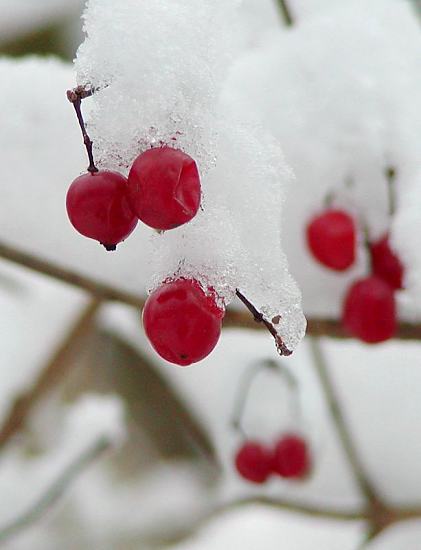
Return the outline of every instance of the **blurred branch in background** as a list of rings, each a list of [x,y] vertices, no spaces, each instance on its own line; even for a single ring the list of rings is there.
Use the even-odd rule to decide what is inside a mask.
[[[275,0],[280,12],[283,21],[286,26],[292,26],[294,25],[294,21],[289,5],[289,1],[291,0]]]
[[[71,363],[68,358],[76,351],[89,336],[90,330],[95,316],[100,306],[100,302],[96,300],[92,300],[79,317],[72,328],[58,348],[53,354],[50,360],[41,372],[38,379],[30,390],[26,393],[16,398],[14,404],[0,429],[0,449],[17,433],[21,430],[26,420],[33,408],[44,395],[50,389],[65,375],[67,368]]]
[[[332,380],[331,379],[326,359],[324,356],[320,340],[315,337],[309,339],[309,346],[312,356],[312,363],[318,375],[322,391],[331,416],[334,423],[342,446],[359,487],[362,493],[369,503],[378,503],[380,500],[375,489],[366,474],[356,448],[344,415]]]
[[[0,543],[4,543],[31,526],[42,518],[54,506],[80,474],[92,463],[109,448],[113,445],[106,437],[101,437],[95,441],[72,463],[61,474],[28,510],[7,525],[0,527]]]
[[[13,263],[61,281],[77,288],[84,290],[99,300],[117,302],[138,308],[143,308],[145,301],[145,297],[108,285],[69,269],[64,268],[50,261],[39,258],[32,254],[16,248],[0,240],[0,257]],[[311,336],[328,336],[332,338],[344,339],[351,338],[344,330],[341,323],[335,319],[308,318],[307,334]],[[264,330],[261,324],[254,321],[253,317],[247,312],[232,309],[228,309],[224,319],[224,327],[257,330]],[[421,324],[400,322],[395,338],[403,340],[421,340]]]

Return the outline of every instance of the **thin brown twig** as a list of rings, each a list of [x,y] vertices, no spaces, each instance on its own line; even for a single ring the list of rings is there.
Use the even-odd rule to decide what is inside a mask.
[[[322,390],[338,435],[356,480],[361,491],[369,503],[379,505],[381,502],[376,490],[369,479],[362,464],[346,421],[333,383],[330,377],[326,360],[323,353],[319,339],[313,337],[309,339],[309,344],[313,360],[313,364],[318,375]]]
[[[95,164],[93,154],[93,143],[86,130],[85,122],[83,117],[81,104],[83,99],[90,97],[93,93],[93,89],[86,89],[82,86],[79,86],[72,90],[68,90],[66,93],[68,100],[73,104],[82,134],[89,161],[89,166],[86,170],[92,174],[93,174],[99,171]]]
[[[57,502],[80,474],[103,453],[111,446],[111,442],[105,437],[100,437],[79,456],[74,462],[69,465],[51,485],[24,513],[4,526],[0,527],[0,542],[4,543],[33,525],[43,517]]]
[[[98,310],[101,303],[93,299],[78,318],[70,332],[54,353],[30,390],[16,398],[3,424],[0,429],[0,449],[16,434],[21,430],[26,420],[34,406],[47,391],[63,376],[66,371],[66,367],[69,363],[66,359],[79,344],[81,339],[85,337],[87,330]]]
[[[235,294],[251,313],[255,322],[263,325],[270,333],[273,337],[275,341],[278,351],[281,356],[289,356],[293,353],[286,346],[281,337],[272,323],[266,319],[262,313],[237,289]]]
[[[85,276],[74,270],[65,268],[53,262],[40,258],[35,255],[0,241],[0,257],[13,263],[90,293],[94,297],[100,300],[122,303],[132,307],[143,308],[145,301],[145,297],[101,282],[91,277]],[[307,334],[316,337],[326,336],[337,339],[347,339],[352,338],[344,329],[341,323],[337,319],[321,318],[307,318]],[[253,317],[233,308],[229,308],[224,318],[224,328],[236,328],[256,330],[260,330],[264,328],[261,323],[256,323]],[[394,338],[402,340],[421,340],[421,324],[401,322]]]

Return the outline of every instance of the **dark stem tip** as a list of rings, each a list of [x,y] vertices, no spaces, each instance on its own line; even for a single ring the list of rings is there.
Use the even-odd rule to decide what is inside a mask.
[[[100,243],[107,251],[115,251],[117,247],[117,245],[116,244],[112,244]]]

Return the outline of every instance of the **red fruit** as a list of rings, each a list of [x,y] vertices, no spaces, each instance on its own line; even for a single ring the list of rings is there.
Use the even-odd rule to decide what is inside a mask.
[[[151,227],[160,230],[166,230],[175,228],[188,222],[195,216],[200,206],[201,194],[201,189],[199,173],[195,162],[190,156],[179,150],[165,146],[163,147],[150,149],[139,155],[133,164],[128,177],[129,189],[129,194],[133,210],[140,220]]]
[[[310,249],[315,258],[321,263],[327,267],[337,271],[343,271],[349,268],[355,262],[356,236],[356,230],[353,218],[346,211],[329,209],[313,219],[307,226],[307,242]]]
[[[368,343],[378,343],[390,339],[395,334],[396,328],[396,312],[394,292],[390,285],[376,276],[371,276],[358,281],[352,285],[344,301],[343,316],[343,324],[346,330],[352,335]]]
[[[83,235],[96,240],[103,244],[107,250],[114,250],[117,244],[129,236],[136,226],[138,221],[131,210],[127,195],[127,180],[119,173],[108,171],[100,171],[92,174],[87,173],[80,176],[73,181],[67,193],[66,206],[69,219],[76,230]]]
[[[222,321],[225,312],[216,304],[215,293],[206,294],[197,281],[182,278],[177,280],[163,284],[149,296],[143,311],[143,324],[147,336],[157,353],[163,358],[172,363],[182,366],[186,366],[199,361],[209,355],[216,345],[220,336]]]
[[[272,464],[272,469],[275,473],[284,478],[295,479],[302,479],[308,475],[311,467],[311,461],[309,449],[305,440],[300,436],[293,434],[286,434],[276,444],[273,455]]]
[[[378,241],[370,245],[373,273],[388,283],[395,289],[403,289],[403,281],[404,269],[402,264],[397,256],[390,247],[389,237],[387,234]]]
[[[269,449],[258,443],[250,441],[244,443],[237,452],[235,459],[235,465],[238,472],[244,479],[254,483],[264,483],[271,473],[272,455]]]

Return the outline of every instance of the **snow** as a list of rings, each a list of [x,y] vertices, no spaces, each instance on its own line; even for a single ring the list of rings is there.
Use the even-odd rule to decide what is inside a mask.
[[[202,176],[203,210],[192,223],[154,238],[148,256],[153,253],[150,263],[149,291],[168,278],[176,276],[192,277],[202,282],[204,287],[213,287],[225,303],[229,303],[238,287],[269,320],[282,315],[276,327],[288,349],[293,350],[304,335],[305,323],[300,304],[302,296],[288,271],[287,260],[281,249],[281,212],[286,188],[293,177],[275,140],[261,127],[249,107],[244,105],[236,94],[222,90],[231,50],[228,46],[235,34],[233,12],[236,2],[202,1],[200,9],[190,0],[179,0],[168,7],[167,3],[140,4],[129,0],[120,3],[117,9],[112,2],[91,0],[84,15],[87,37],[79,50],[76,64],[79,84],[97,90],[92,98],[93,107],[88,122],[100,166],[126,172],[137,155],[151,145],[170,144],[180,148],[197,159]]]
[[[37,500],[65,469],[102,438],[108,441],[111,445],[119,445],[124,438],[125,431],[123,417],[123,405],[117,396],[107,396],[85,395],[74,404],[59,409],[54,420],[55,425],[61,424],[60,434],[51,448],[29,460],[23,447],[11,446],[7,451],[2,453],[0,461],[0,484],[3,497],[0,512],[2,526],[7,524],[29,508],[33,502]]]
[[[364,535],[363,525],[356,522],[349,523],[341,522],[323,521],[299,517],[286,513],[255,506],[250,506],[243,510],[236,510],[215,519],[191,540],[173,546],[172,550],[219,550],[223,548],[241,548],[245,550],[270,550],[274,547],[287,550],[312,550],[319,548],[325,550],[354,550],[361,541]]]
[[[162,82],[180,83],[164,52],[170,46],[190,59],[183,73],[192,110],[190,119],[177,120],[193,133],[178,136],[180,145],[196,152],[203,168],[204,211],[187,227],[159,236],[142,227],[114,254],[105,254],[99,245],[76,235],[65,217],[64,202],[66,188],[87,165],[76,120],[63,92],[75,84],[71,66],[52,59],[0,60],[2,119],[0,146],[2,166],[0,214],[2,239],[81,272],[140,294],[179,269],[214,284],[228,301],[236,284],[270,316],[275,308],[291,314],[292,342],[299,334],[299,294],[290,279],[279,244],[283,242],[294,273],[304,292],[305,313],[336,316],[345,287],[367,269],[365,254],[360,245],[358,264],[348,275],[329,274],[311,260],[302,239],[305,221],[321,208],[326,191],[336,190],[336,202],[369,221],[371,234],[376,237],[388,227],[385,166],[397,165],[398,212],[392,224],[392,241],[407,266],[407,288],[399,297],[404,317],[419,318],[420,304],[419,203],[420,176],[419,24],[406,2],[289,0],[300,24],[296,28],[275,32],[273,5],[248,2],[248,51],[236,63],[227,83],[220,85],[229,68],[229,58],[220,64],[215,52],[224,48],[224,22],[217,33],[218,45],[209,45],[201,24],[189,35],[188,23],[223,4],[203,2],[195,14],[185,11],[182,22],[173,2],[158,27],[174,39],[167,43],[153,36],[153,9],[162,9],[162,1],[146,7],[150,20],[132,19],[145,32],[140,39],[151,56],[146,59],[128,47],[135,33],[123,37],[117,20],[129,3],[113,3],[115,27],[109,28],[110,10],[86,21],[92,35],[84,48],[98,48],[107,37],[111,46],[123,39],[134,74],[116,69],[119,52],[110,51],[109,61],[95,50],[95,66],[83,68],[108,86],[83,103],[92,129],[111,128],[97,147],[113,147],[127,124],[131,129],[139,122],[147,133],[155,125],[166,139],[174,129],[156,106],[138,113],[137,93],[150,82],[161,99],[184,114],[187,107]],[[103,324],[145,352],[209,431],[223,472],[217,488],[210,490],[188,464],[157,466],[140,479],[118,482],[101,461],[85,472],[53,514],[11,544],[10,549],[41,548],[48,550],[76,543],[79,548],[116,547],[128,540],[135,545],[141,533],[188,524],[211,505],[238,497],[264,495],[348,509],[363,503],[324,402],[306,341],[285,364],[298,379],[303,415],[298,419],[290,413],[288,388],[268,373],[260,376],[253,387],[243,420],[247,434],[268,442],[292,427],[303,432],[311,444],[315,463],[314,475],[303,485],[274,479],[261,489],[237,479],[232,458],[242,438],[230,428],[234,399],[244,372],[259,360],[278,359],[268,334],[225,330],[214,353],[195,369],[172,369],[150,350],[140,328],[139,314],[120,306],[109,306],[103,312]],[[384,498],[398,505],[419,502],[420,449],[418,434],[421,410],[413,389],[421,383],[417,370],[421,350],[417,342],[389,342],[372,348],[359,342],[322,341],[330,371],[365,468]],[[1,354],[0,417],[4,415],[15,396],[29,387],[86,302],[86,297],[76,291],[0,263]],[[0,458],[1,518],[15,517],[93,438],[104,434],[119,445],[123,436],[121,403],[115,397],[88,396],[67,412],[55,403],[51,420],[57,426],[43,455],[29,455],[20,447],[10,446]],[[362,524],[322,521],[255,506],[214,517],[193,539],[173,546],[174,550],[235,548],[271,550],[275,545],[290,550],[356,548],[363,538]],[[396,525],[369,545],[370,550],[416,548],[420,537],[420,521]],[[109,108],[124,103],[107,79],[113,70],[122,84],[131,78],[134,102],[121,119]],[[280,296],[268,283],[275,281],[291,295]],[[162,73],[153,74],[152,64],[162,60]],[[286,161],[268,130],[280,140]],[[126,165],[133,152],[128,141]],[[295,169],[294,181],[286,163]],[[186,48],[195,39],[195,48]]]
[[[304,233],[305,222],[322,208],[327,192],[335,192],[335,204],[345,208],[356,215],[361,230],[366,224],[374,240],[390,226],[388,215],[386,168],[393,165],[397,173],[396,183],[397,205],[396,228],[392,223],[392,240],[398,253],[407,261],[408,303],[418,303],[419,289],[415,281],[420,270],[415,259],[416,216],[408,207],[420,202],[416,194],[419,187],[419,152],[421,145],[420,65],[418,53],[421,47],[419,25],[409,2],[386,2],[379,0],[368,3],[357,0],[351,3],[335,2],[319,15],[306,18],[291,29],[267,34],[261,46],[252,50],[237,62],[227,86],[234,89],[259,111],[264,123],[280,141],[288,163],[294,168],[296,175],[293,191],[287,197],[284,219],[284,242],[292,273],[297,279],[304,296],[304,309],[307,314],[338,317],[343,293],[350,283],[367,271],[367,258],[361,242],[358,261],[354,269],[343,275],[332,274],[312,260],[305,246]],[[402,306],[402,315],[409,316],[410,312]]]

